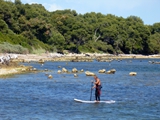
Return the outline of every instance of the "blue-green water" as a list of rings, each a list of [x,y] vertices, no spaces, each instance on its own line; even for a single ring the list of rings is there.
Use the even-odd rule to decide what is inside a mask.
[[[0,78],[0,120],[89,120],[133,120],[156,120],[160,119],[160,64],[150,64],[148,59],[138,59],[130,61],[131,60],[114,61],[110,63],[106,62],[95,62],[97,61],[89,62],[46,62],[42,67],[40,64],[32,62],[28,64],[40,70],[48,69],[50,71],[17,75],[11,78]],[[93,80],[93,77],[85,75],[85,71],[90,71],[96,73],[101,80],[103,88],[102,89],[101,100],[114,100],[117,102],[113,104],[107,104],[103,103],[97,104],[92,104],[78,103],[73,100],[74,98],[86,100],[89,100],[91,95],[91,80]],[[74,68],[76,68],[79,70],[83,69],[84,72],[78,73],[78,77],[74,77],[73,73],[67,74],[57,74],[57,71],[63,69],[58,67],[59,66],[64,67],[70,71]],[[109,70],[113,68],[117,70],[115,74],[102,74],[98,73],[98,70],[103,69]],[[129,76],[129,72],[137,72],[137,76]],[[53,79],[48,79],[46,74],[51,74],[53,77]],[[92,93],[92,100],[94,100],[94,90]],[[160,61],[160,59],[156,59],[156,61]]]

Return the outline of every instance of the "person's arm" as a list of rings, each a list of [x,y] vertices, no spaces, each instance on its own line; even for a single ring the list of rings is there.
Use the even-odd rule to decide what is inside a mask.
[[[94,82],[95,85],[99,83],[101,81],[97,78],[96,82]]]
[[[92,88],[93,90],[96,86],[96,85],[94,81],[90,81],[95,84],[94,85]]]
[[[96,88],[96,86],[95,84],[92,88],[92,89]]]

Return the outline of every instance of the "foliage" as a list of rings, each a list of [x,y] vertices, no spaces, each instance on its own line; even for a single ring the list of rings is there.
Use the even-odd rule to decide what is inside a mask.
[[[46,49],[39,48],[37,49],[33,49],[32,53],[35,54],[39,54],[47,52],[44,50]]]
[[[120,17],[110,14],[104,15],[100,13],[90,12],[92,13],[79,14],[74,10],[67,9],[65,10],[59,10],[52,12],[47,11],[41,4],[24,4],[19,0],[15,0],[14,2],[2,0],[0,0],[0,43],[3,47],[3,51],[0,51],[4,53],[4,46],[10,46],[7,48],[5,48],[5,52],[6,51],[10,52],[10,49],[17,48],[19,47],[15,45],[18,45],[25,49],[28,49],[29,52],[36,53],[50,51],[62,52],[66,50],[77,53],[86,52],[92,52],[118,54],[124,53],[125,54],[146,54],[144,55],[153,54],[160,54],[159,39],[160,41],[160,23],[156,23],[152,25],[144,25],[143,20],[136,16],[130,16],[126,18]]]
[[[148,42],[149,46],[149,49],[151,54],[156,54],[160,53],[160,33],[156,33],[152,35],[151,35],[149,39],[149,44]]]
[[[0,52],[3,53],[11,53],[24,54],[28,53],[28,49],[26,48],[21,47],[23,46],[17,45],[13,45],[5,42],[2,44],[0,44]]]

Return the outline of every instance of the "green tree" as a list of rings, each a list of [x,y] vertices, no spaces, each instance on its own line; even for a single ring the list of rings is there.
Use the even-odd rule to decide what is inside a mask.
[[[150,52],[152,54],[159,54],[160,52],[160,33],[156,33],[152,35],[151,35],[149,39],[149,44],[148,42],[149,46],[148,44]]]
[[[55,48],[57,52],[63,52],[65,43],[65,39],[64,36],[62,36],[58,31],[54,31],[53,29],[51,37],[49,38],[48,43],[48,45],[49,43],[52,47],[53,52]]]

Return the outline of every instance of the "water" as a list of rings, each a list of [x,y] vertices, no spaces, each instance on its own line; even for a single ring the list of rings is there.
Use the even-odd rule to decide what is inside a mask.
[[[47,62],[42,66],[37,63],[31,62],[30,65],[40,70],[48,69],[50,71],[32,73],[17,75],[11,78],[0,78],[0,120],[67,120],[87,120],[85,119],[95,120],[156,120],[160,119],[160,64],[152,64],[148,63],[149,59],[139,59],[134,61],[133,59],[131,63],[130,60],[114,61],[110,63],[106,62],[95,62],[97,61],[89,62]],[[101,100],[114,100],[117,102],[113,104],[107,104],[103,103],[97,104],[92,104],[78,103],[73,100],[75,98],[85,100],[89,100],[92,94],[92,100],[94,100],[94,91],[91,92],[91,81],[94,78],[90,76],[86,76],[84,72],[78,74],[77,78],[74,77],[73,73],[65,74],[57,74],[57,71],[62,69],[63,66],[70,71],[75,67],[79,70],[84,69],[84,71],[90,71],[96,73],[101,80],[103,86],[102,91]],[[102,74],[98,73],[98,70],[103,69],[109,70],[115,68],[117,73],[113,74]],[[129,76],[129,72],[133,72],[137,72],[137,76]],[[51,74],[53,77],[53,79],[48,79],[46,74]],[[156,59],[156,61],[160,61],[160,59]]]

